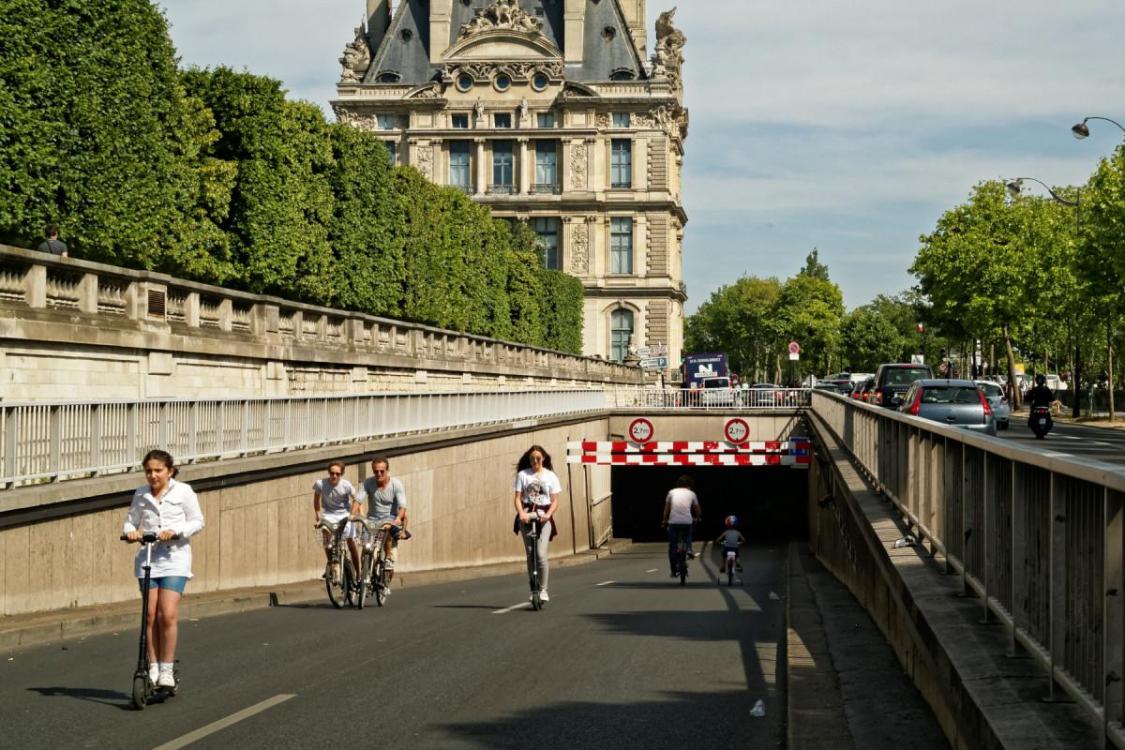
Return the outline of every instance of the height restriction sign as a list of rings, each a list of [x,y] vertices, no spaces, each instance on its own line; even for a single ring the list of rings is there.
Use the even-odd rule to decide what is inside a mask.
[[[791,341],[788,345],[789,360],[799,360],[800,351],[801,351],[799,344],[795,341]]]
[[[638,418],[629,423],[628,429],[628,435],[630,440],[635,443],[645,443],[650,442],[653,438],[654,432],[654,428],[651,422],[645,418]]]

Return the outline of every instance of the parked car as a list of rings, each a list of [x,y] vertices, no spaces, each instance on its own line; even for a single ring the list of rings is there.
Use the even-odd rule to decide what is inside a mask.
[[[899,408],[901,412],[943,424],[963,427],[995,436],[997,427],[993,411],[983,391],[971,380],[932,378],[913,381]]]
[[[933,378],[932,370],[925,365],[902,363],[889,363],[880,365],[875,375],[875,382],[871,403],[890,408],[897,408],[902,401],[902,397],[907,392],[914,381],[921,379]]]
[[[840,372],[829,376],[817,382],[816,387],[821,389],[832,390],[838,393],[845,393],[851,388],[851,374],[848,372]]]
[[[866,379],[863,383],[859,385],[859,389],[858,400],[869,403],[872,401],[876,381],[874,374]]]
[[[702,389],[699,393],[699,405],[704,407],[711,406],[733,406],[735,402],[734,390],[729,377],[725,376],[703,378],[700,384]]]
[[[998,429],[1008,429],[1010,420],[1010,406],[1002,386],[993,381],[977,380],[976,384],[983,392],[993,411]]]

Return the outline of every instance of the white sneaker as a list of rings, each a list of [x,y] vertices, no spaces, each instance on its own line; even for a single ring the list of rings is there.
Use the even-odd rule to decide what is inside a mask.
[[[540,597],[541,601],[546,602],[550,601],[550,598],[546,590],[541,590]]]
[[[150,684],[155,685],[159,677],[159,664],[155,662],[150,663],[148,674]]]
[[[158,678],[156,682],[156,687],[166,687],[170,688],[175,687],[174,673],[172,668],[160,668]]]

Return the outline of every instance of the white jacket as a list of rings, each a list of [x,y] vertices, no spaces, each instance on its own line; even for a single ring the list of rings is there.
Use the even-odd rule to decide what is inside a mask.
[[[196,495],[190,486],[170,478],[168,490],[160,501],[154,498],[147,484],[135,490],[123,528],[123,534],[138,530],[145,532],[158,532],[167,528],[178,534],[179,538],[164,542],[158,542],[153,549],[151,578],[173,576],[192,577],[192,554],[189,538],[203,529],[204,521]],[[143,578],[143,564],[147,556],[142,544],[135,558],[135,576]]]

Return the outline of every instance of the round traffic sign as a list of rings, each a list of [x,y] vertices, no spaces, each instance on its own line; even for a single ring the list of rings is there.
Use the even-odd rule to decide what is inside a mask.
[[[628,430],[628,434],[631,441],[637,443],[646,443],[652,440],[654,433],[654,428],[651,422],[645,418],[638,418],[629,423]]]
[[[735,417],[725,422],[724,431],[725,438],[729,443],[741,444],[747,441],[750,435],[750,428],[748,422],[744,419]]]
[[[788,345],[788,352],[791,354],[799,354],[801,350],[799,344],[795,341],[791,341]]]

